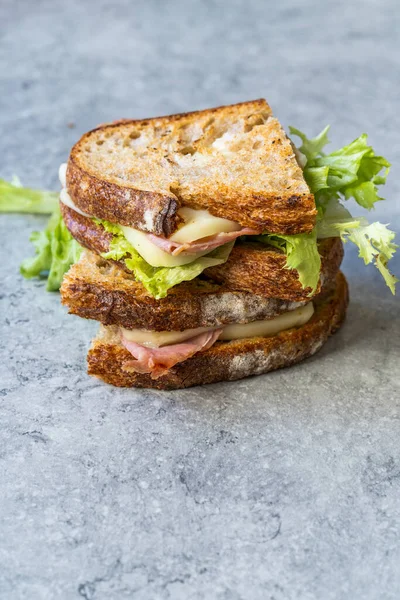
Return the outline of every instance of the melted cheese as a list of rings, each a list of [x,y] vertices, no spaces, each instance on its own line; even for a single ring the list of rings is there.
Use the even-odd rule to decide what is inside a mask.
[[[80,210],[73,201],[67,191],[66,186],[66,181],[67,163],[62,163],[59,168],[59,179],[62,186],[62,189],[60,193],[60,201],[67,206],[83,216],[90,217],[92,216]]]
[[[213,216],[206,210],[197,210],[187,207],[181,207],[178,212],[184,222],[174,234],[170,236],[169,240],[179,243],[188,243],[223,232],[227,233],[240,230],[241,226],[239,224],[229,220]],[[209,250],[189,255],[181,254],[177,256],[173,256],[158,247],[149,240],[144,233],[136,229],[125,226],[120,226],[126,238],[143,258],[152,266],[157,267],[173,267],[188,264],[209,253]]]
[[[62,188],[61,192],[60,193],[60,201],[67,206],[83,216],[92,218],[91,217],[90,215],[80,210],[75,204],[65,188]]]
[[[226,232],[226,233],[240,230],[241,226],[237,223],[226,219],[213,216],[206,210],[197,210],[187,207],[183,207],[179,209],[178,214],[183,218],[184,222],[175,233],[170,236],[169,240],[181,243],[188,243],[216,234]]]
[[[194,254],[173,256],[152,243],[147,237],[145,233],[130,227],[124,226],[119,226],[128,241],[146,261],[149,265],[156,267],[172,267],[181,266],[192,262],[210,252],[210,250]]]
[[[59,169],[58,173],[60,182],[62,187],[64,188],[68,187],[66,185],[66,179],[67,163],[62,163],[59,168]]]
[[[283,313],[272,319],[260,321],[256,321],[245,324],[233,324],[225,326],[219,340],[231,340],[256,337],[267,337],[275,335],[280,332],[295,327],[300,327],[309,321],[314,311],[313,305],[311,302],[306,305],[289,312]]]
[[[295,327],[299,327],[307,323],[312,316],[314,311],[313,305],[311,302],[306,305],[289,312],[284,313],[272,319],[259,321],[243,324],[232,324],[224,326],[221,334],[218,339],[227,341],[246,338],[263,337],[267,337],[275,335],[280,332]],[[202,328],[190,329],[182,331],[169,331],[157,332],[137,329],[129,330],[121,328],[124,337],[128,340],[142,345],[147,347],[154,348],[180,343],[204,332],[210,331],[211,328]]]

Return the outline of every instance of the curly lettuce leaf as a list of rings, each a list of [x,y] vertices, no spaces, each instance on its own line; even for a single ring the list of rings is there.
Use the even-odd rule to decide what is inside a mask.
[[[353,218],[349,211],[341,204],[340,199],[354,198],[358,205],[368,210],[373,209],[376,202],[384,200],[378,193],[378,186],[384,184],[391,164],[383,157],[376,155],[372,147],[367,144],[367,135],[363,134],[348,145],[329,154],[324,154],[323,150],[328,141],[328,126],[318,136],[310,139],[302,132],[290,126],[290,132],[300,138],[303,144],[298,149],[305,157],[304,176],[315,197],[318,214],[316,231],[318,239],[335,236],[340,236],[344,242],[350,241],[358,247],[360,257],[367,264],[374,263],[379,270],[391,291],[395,294],[395,285],[398,279],[390,273],[387,264],[398,246],[394,243],[395,233],[379,222],[369,224],[365,218]]]
[[[387,266],[389,261],[393,256],[398,246],[394,243],[395,233],[385,225],[378,222],[369,224],[365,218],[353,218],[347,209],[341,205],[339,201],[333,198],[327,205],[323,216],[318,220],[316,229],[318,238],[337,237],[339,235],[344,243],[349,241],[356,245],[359,251],[358,256],[363,259],[366,265],[373,263],[378,269],[392,293],[395,294],[395,285],[399,280],[389,270]]]
[[[49,220],[45,229],[40,232],[32,232],[30,240],[34,245],[36,252],[34,257],[24,260],[20,268],[21,274],[26,278],[38,277],[47,279],[46,289],[49,291],[58,291],[60,287],[64,274],[69,270],[70,266],[78,260],[81,253],[82,249],[78,243],[71,235],[67,229],[62,219],[58,205]]]
[[[315,138],[308,138],[304,133],[297,129],[289,125],[289,130],[291,134],[295,135],[302,140],[302,145],[297,148],[306,158],[308,162],[315,157],[322,153],[323,148],[329,143],[328,134],[330,127],[328,124]]]
[[[182,282],[192,280],[202,273],[204,269],[224,263],[228,258],[234,244],[234,241],[217,248],[205,256],[198,258],[191,263],[182,266],[172,267],[153,267],[147,263],[127,240],[118,226],[107,221],[97,220],[109,232],[113,234],[113,238],[108,252],[102,254],[103,258],[108,259],[119,260],[124,259],[127,268],[132,271],[136,279],[141,282],[150,294],[156,299],[160,299],[166,296],[169,289]]]
[[[376,202],[384,200],[378,194],[377,186],[385,183],[391,165],[384,157],[376,155],[373,149],[367,142],[367,135],[363,134],[348,145],[328,154],[323,154],[323,149],[329,141],[328,137],[329,125],[319,135],[309,140],[304,133],[292,127],[289,128],[291,133],[297,136],[303,141],[299,149],[307,160],[304,170],[304,176],[318,203],[321,195],[332,197],[343,196],[346,200],[353,197],[360,206],[369,210],[373,208]]]
[[[303,288],[311,288],[310,296],[316,291],[319,280],[321,264],[321,259],[318,251],[316,229],[309,234],[287,235],[288,236],[272,234],[274,235],[264,234],[260,236],[256,236],[256,240],[281,249],[286,255],[286,261],[285,268],[297,270],[300,282]]]
[[[58,204],[59,194],[55,192],[36,190],[22,187],[21,183],[15,175],[10,183],[0,178],[0,212],[10,213],[13,212],[39,214],[51,214]]]

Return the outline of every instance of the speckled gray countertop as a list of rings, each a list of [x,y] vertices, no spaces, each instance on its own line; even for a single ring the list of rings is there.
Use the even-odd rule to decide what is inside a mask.
[[[121,390],[109,387],[85,375],[85,355],[96,324],[67,315],[56,294],[46,293],[42,283],[22,280],[18,273],[19,261],[31,253],[28,232],[43,225],[43,217],[2,216],[0,391],[0,599],[175,600],[397,600],[400,596],[400,335],[399,302],[390,295],[373,267],[364,268],[350,247],[343,267],[350,280],[352,301],[345,326],[317,356],[292,369],[238,382],[172,392]],[[275,1],[152,1],[4,0],[0,4],[0,177],[18,174],[26,185],[51,188],[57,187],[57,169],[80,134],[98,123],[122,117],[144,117],[266,96],[285,126],[292,124],[314,134],[330,121],[332,143],[342,145],[366,129],[374,146],[394,163],[385,194],[390,201],[377,207],[375,218],[400,229],[399,172],[400,150],[400,56],[398,40],[400,13],[396,0]]]

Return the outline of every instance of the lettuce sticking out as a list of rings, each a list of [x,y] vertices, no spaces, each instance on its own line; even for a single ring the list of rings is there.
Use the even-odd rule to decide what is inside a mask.
[[[234,242],[228,243],[215,249],[205,256],[198,258],[191,263],[182,266],[172,267],[154,267],[148,264],[133,247],[124,236],[118,225],[113,224],[106,221],[95,220],[96,222],[101,223],[106,230],[114,235],[108,252],[102,254],[103,258],[108,259],[119,260],[124,259],[127,268],[132,271],[136,279],[142,283],[149,293],[157,299],[160,299],[166,296],[169,289],[182,282],[192,280],[202,273],[204,269],[224,263],[228,258],[234,244]]]
[[[302,142],[299,151],[306,157],[307,161],[304,170],[304,176],[316,198],[317,203],[321,196],[337,197],[340,193],[345,199],[353,197],[360,206],[369,210],[373,208],[375,203],[383,199],[378,194],[377,186],[385,183],[391,165],[384,157],[375,155],[373,148],[367,144],[367,135],[363,134],[348,145],[329,154],[324,154],[322,150],[329,141],[327,135],[330,127],[325,128],[316,138],[309,139],[297,129],[290,127],[290,132],[301,138]]]
[[[71,265],[78,260],[82,248],[71,236],[62,220],[59,208],[59,193],[24,188],[18,178],[14,177],[10,183],[0,178],[0,212],[10,213],[14,212],[36,214],[52,214],[44,230],[31,233],[30,240],[35,248],[35,256],[24,260],[20,268],[21,274],[27,278],[39,277],[47,279],[47,291],[58,291],[64,275]]]
[[[318,251],[317,242],[316,229],[309,234],[287,235],[286,236],[274,234],[270,235],[266,234],[254,237],[256,240],[281,249],[286,255],[286,263],[285,268],[297,270],[300,282],[303,288],[311,288],[310,295],[314,293],[318,285],[321,265],[321,259]]]
[[[13,212],[37,214],[51,214],[58,204],[59,194],[55,192],[36,190],[22,187],[21,183],[18,178],[14,177],[10,183],[0,178],[0,212],[5,212],[9,213]]]
[[[67,229],[62,219],[58,205],[57,205],[44,230],[40,232],[32,232],[30,239],[35,247],[36,255],[23,261],[20,268],[21,274],[26,278],[40,277],[47,278],[46,290],[50,291],[58,291],[60,287],[64,274],[68,271],[71,265],[78,260],[82,249]]]
[[[378,194],[378,186],[384,184],[391,164],[383,157],[376,155],[372,147],[367,144],[367,135],[363,134],[348,145],[329,154],[324,154],[323,150],[328,141],[328,126],[318,136],[310,139],[302,132],[290,126],[290,132],[302,139],[302,144],[297,150],[305,157],[304,176],[315,197],[318,214],[316,231],[319,238],[338,236],[345,242],[349,240],[358,247],[360,256],[366,264],[374,263],[379,270],[391,291],[395,294],[395,283],[399,280],[390,273],[387,266],[397,247],[394,243],[395,233],[379,222],[369,224],[365,218],[353,218],[347,209],[340,203],[340,199],[346,200],[352,197],[363,209],[372,210],[376,202],[384,200]]]
[[[341,205],[337,199],[332,198],[328,203],[325,209],[324,216],[318,220],[317,227],[317,235],[319,239],[323,238],[340,236],[344,244],[349,240],[357,246],[359,250],[359,257],[363,259],[365,264],[375,263],[386,283],[393,294],[395,293],[395,284],[400,280],[391,274],[387,267],[387,263],[394,254],[398,246],[393,243],[396,234],[386,226],[378,222],[370,224],[365,218],[353,218],[347,209]]]

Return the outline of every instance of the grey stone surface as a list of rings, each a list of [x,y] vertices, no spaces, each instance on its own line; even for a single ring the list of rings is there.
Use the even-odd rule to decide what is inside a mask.
[[[111,389],[85,374],[85,353],[97,325],[67,316],[56,294],[45,293],[42,283],[23,281],[17,272],[20,260],[30,254],[29,231],[42,226],[45,219],[26,216],[1,216],[1,300],[0,599],[175,600],[355,600],[398,599],[400,595],[400,455],[399,306],[371,267],[365,268],[349,247],[344,268],[350,279],[352,300],[346,325],[316,357],[292,369],[235,383],[168,393]],[[347,142],[366,129],[375,147],[393,161],[393,171],[385,192],[390,201],[377,207],[375,217],[400,229],[399,10],[397,0],[307,1],[155,1],[1,0],[0,5],[0,176],[19,175],[26,184],[50,188],[57,185],[57,169],[77,136],[97,123],[125,116],[147,116],[266,96],[285,125],[290,123],[314,134],[330,121],[335,145]]]

